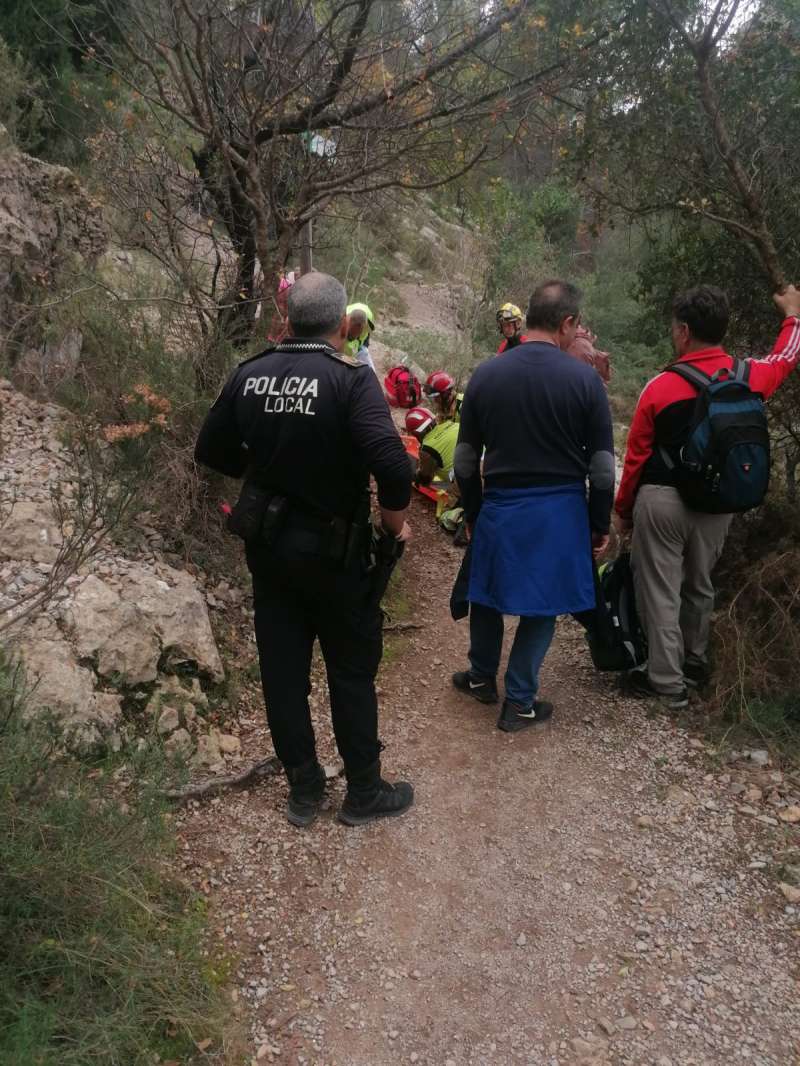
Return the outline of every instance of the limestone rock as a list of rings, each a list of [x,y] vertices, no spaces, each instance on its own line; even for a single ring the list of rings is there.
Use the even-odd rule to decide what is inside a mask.
[[[198,737],[195,763],[199,766],[205,766],[212,769],[221,768],[224,764],[219,742],[219,732],[213,728],[209,733]]]
[[[174,675],[165,675],[158,680],[147,706],[147,711],[151,719],[159,722],[167,711],[173,711],[178,720],[178,725],[182,722],[187,728],[192,728],[197,718],[196,706],[207,706],[207,699],[197,683],[197,679],[192,679],[192,688],[187,688],[181,683],[181,679]]]
[[[6,142],[0,155],[0,293],[0,330],[8,324],[14,306],[8,298],[19,275],[33,283],[53,282],[61,271],[77,259],[92,264],[106,247],[108,235],[101,205],[89,197],[74,174],[67,168],[46,163],[22,152]]]
[[[695,797],[687,790],[678,785],[673,784],[668,787],[666,795],[666,801],[671,806],[680,808],[690,806],[695,803]]]
[[[191,737],[187,730],[183,728],[179,728],[165,741],[164,748],[168,755],[183,758],[188,758],[191,754],[193,749],[193,745]]]
[[[82,750],[101,748],[119,749],[121,742],[120,728],[122,721],[121,700],[112,693],[95,692],[93,672],[78,664],[68,643],[52,628],[45,628],[44,635],[25,635],[16,647],[22,656],[30,689],[28,706],[32,712],[48,710],[56,717],[70,746]]]
[[[49,502],[39,502],[21,500],[15,503],[8,518],[0,525],[0,557],[18,561],[29,561],[52,564],[57,558],[62,541],[62,535]]]
[[[789,884],[785,882],[781,882],[778,887],[789,904],[800,904],[800,887]]]
[[[71,377],[78,368],[83,345],[83,333],[77,329],[69,329],[59,338],[48,338],[40,348],[28,348],[17,363],[16,372],[37,381],[51,386],[60,379]]]
[[[91,671],[78,665],[67,642],[54,632],[48,631],[43,639],[24,638],[19,645],[28,679],[32,686],[30,705],[38,710],[47,708],[60,715],[71,715],[79,708],[89,708],[94,698],[94,685]]]
[[[118,675],[126,685],[135,685],[156,680],[160,645],[152,626],[133,601],[124,601],[115,590],[94,575],[88,575],[78,588],[67,614],[67,623],[72,633],[78,656],[82,658],[97,656],[97,672],[104,677]]]
[[[223,681],[224,673],[220,657],[213,635],[204,598],[196,582],[190,574],[164,566],[159,569],[161,576],[141,565],[132,565],[127,570],[121,593],[123,599],[132,601],[149,621],[160,639],[171,666],[189,664],[215,681]]]
[[[238,754],[241,749],[241,741],[237,736],[230,734],[220,734],[219,739],[219,745],[220,751],[224,754]]]
[[[161,714],[158,720],[157,729],[160,735],[165,736],[174,732],[180,727],[180,715],[178,710],[174,707],[167,707]]]

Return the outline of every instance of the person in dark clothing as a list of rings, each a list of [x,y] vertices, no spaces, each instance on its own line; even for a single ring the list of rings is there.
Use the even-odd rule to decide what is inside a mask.
[[[351,826],[407,810],[414,798],[409,783],[388,784],[381,776],[375,677],[382,655],[379,567],[368,573],[367,561],[371,543],[369,474],[376,479],[384,543],[405,542],[411,533],[405,519],[412,485],[408,460],[374,372],[341,354],[348,332],[345,289],[335,278],[312,272],[295,283],[287,296],[291,336],[281,344],[242,363],[230,376],[204,422],[195,448],[195,460],[225,475],[246,480],[232,520],[245,538],[247,561],[253,580],[256,635],[269,728],[290,785],[287,816],[294,825],[307,825],[317,816],[324,794],[325,776],[318,762],[308,700],[312,647],[318,637],[326,665],[333,725],[349,788],[338,818]]]
[[[468,599],[470,603],[470,669],[453,674],[454,686],[484,703],[498,702],[496,680],[502,647],[504,614],[520,617],[505,677],[505,697],[497,728],[514,733],[552,717],[552,705],[537,699],[539,670],[551,642],[557,615],[592,609],[596,604],[591,554],[600,555],[607,546],[615,473],[611,415],[604,385],[594,369],[566,355],[579,324],[580,290],[565,281],[550,280],[533,291],[527,313],[526,341],[498,358],[484,363],[474,372],[465,393],[454,465],[468,524],[473,527]]]

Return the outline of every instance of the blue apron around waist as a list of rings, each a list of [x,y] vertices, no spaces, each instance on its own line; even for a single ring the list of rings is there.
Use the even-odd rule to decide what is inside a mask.
[[[520,616],[553,616],[591,609],[595,606],[595,591],[592,567],[590,526],[584,485],[578,482],[567,485],[512,489],[494,489],[485,493],[472,538],[472,557],[469,587],[469,601],[491,607],[504,614]]]

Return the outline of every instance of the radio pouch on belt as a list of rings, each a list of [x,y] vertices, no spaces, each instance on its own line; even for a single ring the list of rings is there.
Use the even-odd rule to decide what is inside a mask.
[[[237,536],[249,544],[255,544],[261,533],[262,523],[270,496],[263,490],[251,483],[244,483],[239,498],[227,520],[228,531]]]
[[[287,497],[275,495],[270,499],[265,512],[261,530],[261,543],[266,546],[272,545],[280,532],[285,520],[289,505],[289,501]]]
[[[240,496],[227,521],[228,531],[239,537],[250,547],[272,544],[282,525],[287,511],[288,501],[286,497],[272,494],[249,482],[243,485]]]

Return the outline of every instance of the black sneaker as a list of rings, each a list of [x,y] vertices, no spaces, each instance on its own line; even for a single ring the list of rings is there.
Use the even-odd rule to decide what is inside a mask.
[[[361,826],[380,818],[400,816],[413,805],[414,793],[412,785],[406,782],[389,783],[381,778],[374,789],[368,792],[356,792],[348,788],[346,796],[338,815],[339,821],[348,826]]]
[[[523,730],[550,720],[553,714],[553,706],[547,701],[534,701],[532,705],[525,707],[506,699],[497,722],[497,728],[506,732],[515,732]]]
[[[452,674],[452,682],[454,687],[484,704],[493,704],[498,702],[498,694],[496,684],[493,678],[480,678],[468,671],[462,671]]]
[[[710,669],[706,663],[695,661],[685,661],[683,669],[684,681],[687,687],[694,689],[699,689],[704,687],[710,680]]]
[[[658,701],[666,708],[670,710],[679,710],[688,706],[688,690],[684,687],[679,694],[665,694],[654,688],[645,669],[637,668],[624,674],[621,680],[621,688],[625,694],[638,698],[653,699]]]

